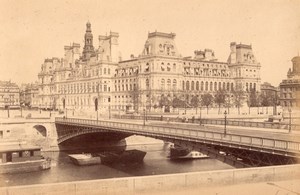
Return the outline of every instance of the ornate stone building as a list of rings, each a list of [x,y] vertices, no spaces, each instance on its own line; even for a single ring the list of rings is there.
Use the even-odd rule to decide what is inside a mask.
[[[20,99],[19,88],[16,84],[9,81],[0,81],[0,109],[19,109],[20,107]]]
[[[213,50],[207,49],[194,52],[194,57],[182,57],[176,46],[175,39],[176,35],[172,33],[153,32],[148,34],[148,38],[140,55],[135,58],[132,54],[131,59],[122,61],[118,49],[118,33],[112,32],[108,35],[98,37],[99,45],[96,50],[93,45],[93,37],[90,23],[88,22],[86,26],[86,32],[84,38],[84,45],[82,54],[80,54],[80,45],[75,43],[69,46],[65,46],[65,56],[61,59],[56,58],[46,59],[39,74],[40,106],[44,108],[67,109],[83,109],[93,111],[99,109],[105,111],[109,109],[120,110],[134,110],[153,109],[158,106],[163,98],[170,100],[176,97],[184,98],[188,103],[193,96],[200,96],[206,93],[215,93],[218,89],[223,89],[229,92],[235,89],[237,85],[245,90],[249,90],[252,88],[258,91],[260,90],[260,64],[256,61],[252,51],[251,45],[231,43],[231,52],[227,62],[219,62],[216,58]],[[171,108],[165,108],[166,112]]]
[[[287,75],[287,79],[284,79],[280,84],[280,102],[281,106],[286,107],[300,107],[300,56],[295,56],[292,60],[293,67],[289,69]]]
[[[119,65],[115,72],[113,80],[114,85],[113,98],[113,104],[119,107],[123,110],[128,110],[132,109],[137,110],[146,109],[151,109],[159,106],[162,98],[167,98],[170,102],[176,97],[182,99],[189,103],[193,96],[201,96],[205,93],[215,93],[221,89],[230,92],[236,88],[236,85],[247,91],[251,89],[260,90],[260,64],[256,61],[252,51],[252,47],[247,45],[231,43],[231,53],[227,62],[218,62],[213,51],[209,49],[194,52],[194,57],[182,57],[177,48],[175,42],[175,33],[169,33],[154,32],[149,34],[142,53],[137,57],[132,56],[132,59],[119,62]]]
[[[110,34],[106,36],[98,36],[99,44],[98,49],[94,49],[93,42],[93,37],[90,23],[86,23],[86,32],[84,38],[84,44],[82,55],[80,52],[80,44],[74,43],[72,45],[64,47],[65,53],[64,58],[59,59],[59,58],[46,59],[42,65],[41,70],[38,76],[39,80],[40,107],[46,109],[76,110],[81,109],[93,111],[99,109],[107,109],[110,101],[112,76],[114,71],[117,67],[120,58],[118,48],[118,33],[110,32]]]

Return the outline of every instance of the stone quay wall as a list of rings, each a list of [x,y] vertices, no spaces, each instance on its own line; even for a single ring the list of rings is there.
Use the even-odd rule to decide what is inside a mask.
[[[300,179],[300,165],[286,165],[282,166],[275,166],[254,168],[250,168],[227,170],[222,170],[202,172],[185,173],[150,176],[131,177],[108,179],[96,180],[80,181],[60,183],[43,184],[20,186],[4,187],[0,188],[0,194],[6,195],[29,194],[41,194],[45,195],[62,194],[74,194],[78,195],[85,194],[134,194],[156,192],[161,192],[165,190],[187,189],[195,187],[200,187],[223,186],[250,183],[267,182],[287,180]]]

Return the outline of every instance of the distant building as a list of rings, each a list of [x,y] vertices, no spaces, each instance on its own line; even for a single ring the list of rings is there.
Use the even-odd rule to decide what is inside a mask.
[[[261,83],[261,94],[263,98],[264,96],[267,101],[261,100],[261,102],[262,106],[266,106],[268,107],[273,106],[273,114],[276,115],[277,113],[277,106],[279,102],[280,93],[280,89],[277,87],[272,86],[270,83],[266,82],[265,81],[262,85]]]
[[[169,33],[155,32],[149,33],[142,52],[136,58],[133,54],[130,59],[122,61],[120,55],[118,48],[118,33],[112,32],[105,36],[101,35],[98,38],[99,44],[98,48],[94,48],[93,43],[93,37],[90,23],[86,23],[86,32],[84,38],[84,45],[82,53],[80,53],[80,44],[74,43],[69,46],[65,46],[65,54],[63,59],[56,58],[46,59],[42,65],[39,75],[39,106],[43,108],[66,109],[86,109],[91,111],[112,109],[117,110],[133,110],[140,111],[146,108],[150,110],[160,105],[163,98],[171,101],[176,97],[183,98],[189,103],[193,96],[200,96],[206,93],[210,93],[214,94],[218,90],[223,89],[229,93],[238,88],[247,91],[253,90],[260,91],[260,64],[255,58],[250,45],[231,43],[230,46],[231,52],[227,62],[220,62],[216,59],[214,51],[210,49],[198,50],[194,51],[194,57],[182,57],[176,46],[175,39],[175,33]],[[165,111],[171,110],[168,105]]]
[[[20,107],[20,99],[19,88],[16,84],[9,81],[0,81],[0,109],[19,109]]]
[[[289,69],[287,75],[287,79],[284,79],[280,84],[280,102],[281,106],[286,107],[300,107],[300,56],[295,56],[292,60],[293,67]]]
[[[39,92],[38,85],[37,83],[31,84],[22,84],[20,88],[20,102],[22,106],[25,106],[31,108],[38,108],[39,106],[39,101],[38,94]]]

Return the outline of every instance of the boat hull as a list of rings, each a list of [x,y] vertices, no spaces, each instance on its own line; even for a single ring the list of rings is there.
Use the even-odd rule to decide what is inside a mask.
[[[39,159],[41,160],[36,160],[20,162],[14,162],[4,163],[0,165],[0,172],[1,174],[18,173],[30,172],[39,171],[43,170],[50,169],[51,165],[51,161],[48,159]]]
[[[120,152],[105,152],[97,154],[101,159],[101,163],[104,164],[110,164],[117,163],[130,164],[135,163],[142,162],[146,154],[146,152],[138,150],[126,150],[128,151]]]
[[[91,165],[100,164],[101,162],[101,161],[100,157],[96,156],[87,156],[83,154],[75,154],[73,155],[68,155],[71,161],[75,164],[81,166]]]
[[[196,151],[192,151],[188,149],[184,148],[176,147],[171,147],[170,149],[170,153],[169,158],[172,159],[203,159],[208,158],[210,157],[206,155]]]

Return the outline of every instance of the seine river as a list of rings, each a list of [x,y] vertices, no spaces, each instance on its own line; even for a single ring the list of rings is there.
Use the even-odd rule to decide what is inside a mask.
[[[227,169],[233,169],[233,167],[214,159],[178,160],[174,161],[167,158],[169,149],[167,145],[161,142],[156,143],[140,144],[129,145],[126,149],[138,149],[147,152],[143,162],[139,164],[127,165],[121,164],[117,164],[110,166],[99,164],[100,165],[84,166],[79,166],[72,164],[66,152],[44,152],[43,155],[52,159],[52,166],[50,170],[36,172],[16,174],[8,174],[0,175],[0,187],[7,186],[24,185],[50,183],[65,182],[84,180],[102,179],[123,177],[140,176],[166,174],[179,173],[203,171]]]

